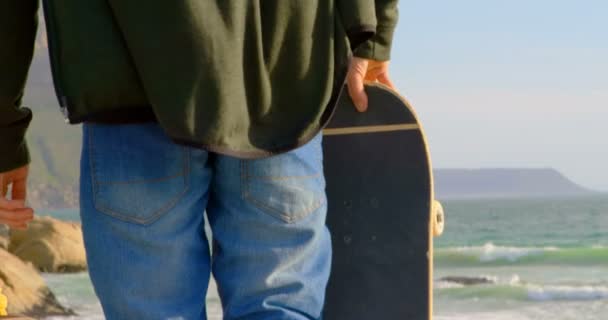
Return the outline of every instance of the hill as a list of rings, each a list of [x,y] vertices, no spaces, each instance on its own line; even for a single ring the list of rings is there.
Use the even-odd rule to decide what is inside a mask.
[[[516,197],[537,197],[576,196],[595,193],[575,183],[556,170],[548,168],[546,169],[442,169],[435,170],[435,181],[437,198],[442,199],[467,198],[493,198]]]
[[[77,206],[77,185],[79,166],[79,156],[81,145],[81,132],[80,126],[67,126],[62,116],[53,89],[47,50],[46,40],[39,36],[36,45],[36,53],[29,73],[27,86],[25,91],[24,104],[32,109],[34,113],[34,118],[28,134],[28,141],[32,158],[31,171],[29,186],[29,200],[35,208],[49,208],[72,207]],[[45,34],[43,30],[38,34]]]

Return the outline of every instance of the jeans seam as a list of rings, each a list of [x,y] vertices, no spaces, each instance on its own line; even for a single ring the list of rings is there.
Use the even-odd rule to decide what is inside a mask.
[[[179,194],[167,201],[167,204],[153,212],[151,216],[145,219],[141,219],[132,217],[127,217],[126,214],[117,212],[116,210],[110,209],[98,203],[97,198],[97,193],[94,194],[95,198],[95,208],[101,212],[108,215],[123,221],[129,222],[133,222],[137,223],[141,225],[148,225],[156,221],[165,214],[169,212],[190,190],[190,182],[188,178],[189,174],[184,174],[185,182],[185,187],[183,191]],[[189,161],[186,159],[185,164],[184,172],[189,172]],[[188,158],[190,157],[187,154],[185,158]]]
[[[248,186],[246,185],[247,179],[246,180],[247,169],[245,160],[240,160],[240,166],[241,172],[240,177],[241,175],[241,197],[244,199],[248,197]]]
[[[92,142],[93,130],[93,126],[91,125],[87,125],[88,130],[87,134],[89,135],[87,137],[89,153],[88,155],[89,159],[90,172],[90,176],[92,188],[93,189],[92,191],[94,196],[98,193],[98,189],[97,187],[98,185],[96,177],[96,168],[93,156],[95,154],[94,150],[94,146]]]
[[[251,196],[249,190],[249,184],[252,180],[249,174],[249,166],[246,160],[241,160],[241,183],[242,189],[241,194],[243,199],[247,202],[253,205],[267,214],[284,222],[293,223],[304,218],[321,207],[325,202],[323,199],[316,202],[311,209],[291,214],[284,211],[277,209],[265,204]],[[310,175],[310,178],[319,177],[320,174]],[[265,211],[266,210],[276,213],[276,215]],[[261,180],[269,180],[270,179],[260,179]]]
[[[90,178],[92,183],[93,201],[94,206],[99,212],[120,220],[127,222],[133,222],[142,225],[148,225],[157,220],[172,208],[189,192],[190,188],[189,173],[190,175],[190,151],[185,147],[181,147],[184,154],[183,166],[182,173],[174,177],[175,178],[183,176],[185,181],[185,186],[183,191],[179,194],[167,201],[167,204],[153,212],[153,213],[149,218],[143,219],[132,217],[127,217],[127,215],[116,211],[100,204],[98,199],[99,189],[99,185],[109,185],[105,183],[99,183],[96,178],[96,168],[94,159],[94,145],[92,142],[92,126],[88,124],[88,136],[87,138],[89,150],[89,154]]]
[[[281,217],[284,222],[292,223],[304,218],[321,207],[324,201],[318,201],[310,210],[306,210],[298,213],[290,214],[267,205],[261,202],[250,196],[246,196],[246,200],[254,205],[259,208],[268,210],[272,211],[276,213]],[[276,216],[271,214],[271,216],[277,217]]]

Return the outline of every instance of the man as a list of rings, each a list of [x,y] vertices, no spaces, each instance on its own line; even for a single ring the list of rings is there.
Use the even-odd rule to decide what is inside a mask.
[[[360,112],[368,108],[363,81],[379,81],[391,86],[387,71],[392,36],[397,20],[397,0],[277,0],[157,1],[91,0],[87,1],[44,1],[54,80],[60,104],[70,123],[85,123],[81,169],[81,216],[90,275],[107,319],[204,319],[205,297],[211,271],[217,281],[226,319],[320,319],[330,267],[331,243],[325,223],[326,210],[320,129],[327,123],[346,77],[349,92]],[[20,102],[36,33],[36,0],[11,0],[0,3],[0,135],[2,187],[12,184],[12,198],[0,198],[0,222],[22,229],[32,217],[32,210],[24,204],[28,154],[23,136],[32,115]],[[213,233],[211,251],[204,233],[205,210]]]

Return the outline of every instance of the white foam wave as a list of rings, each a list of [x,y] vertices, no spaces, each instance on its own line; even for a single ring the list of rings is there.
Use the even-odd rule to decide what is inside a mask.
[[[465,285],[458,283],[451,282],[445,281],[439,281],[434,283],[434,289],[446,289],[461,288],[465,287]]]
[[[553,247],[519,247],[497,246],[490,242],[482,246],[462,247],[455,248],[454,250],[464,255],[470,256],[478,258],[482,262],[490,262],[500,260],[506,260],[512,262],[514,262],[524,257],[535,255],[539,255],[549,251],[556,251],[560,249]]]
[[[542,286],[528,285],[528,298],[534,301],[559,301],[564,300],[573,301],[599,300],[608,299],[608,287],[600,286]]]
[[[533,301],[579,301],[602,300],[608,300],[608,286],[596,283],[592,284],[568,285],[544,284],[532,283],[521,280],[518,274],[512,274],[509,279],[508,277],[500,279],[496,277],[486,276],[484,278],[493,280],[491,284],[468,285],[447,281],[436,281],[433,288],[437,290],[444,289],[470,290],[473,295],[478,295],[482,292],[489,297],[498,296],[505,298],[505,290],[510,291],[513,299],[525,299]]]
[[[530,318],[522,318],[522,314],[516,311],[501,310],[503,311],[479,312],[464,312],[459,314],[443,315],[434,315],[433,319],[438,320],[469,320],[473,319],[478,320],[527,320]]]

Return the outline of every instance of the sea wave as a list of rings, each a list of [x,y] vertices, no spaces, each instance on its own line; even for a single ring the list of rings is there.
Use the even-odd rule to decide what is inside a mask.
[[[513,275],[511,278],[487,284],[468,286],[441,280],[435,282],[434,288],[439,296],[445,296],[449,298],[460,298],[491,299],[529,301],[578,301],[601,300],[608,300],[608,286],[604,285],[581,284],[579,285],[548,285],[532,283],[521,281],[518,275]]]
[[[608,299],[608,287],[602,286],[577,286],[579,287],[571,286],[528,286],[527,290],[529,300],[540,301],[567,300],[575,300],[579,301],[584,300],[601,300]]]
[[[577,265],[587,265],[608,264],[608,247],[602,246],[597,246],[573,248],[563,248],[550,246],[544,247],[521,247],[499,246],[492,243],[487,243],[482,246],[476,246],[445,248],[435,249],[434,255],[436,266],[458,266],[509,265],[524,264],[522,265],[539,264],[556,264],[554,263]]]

